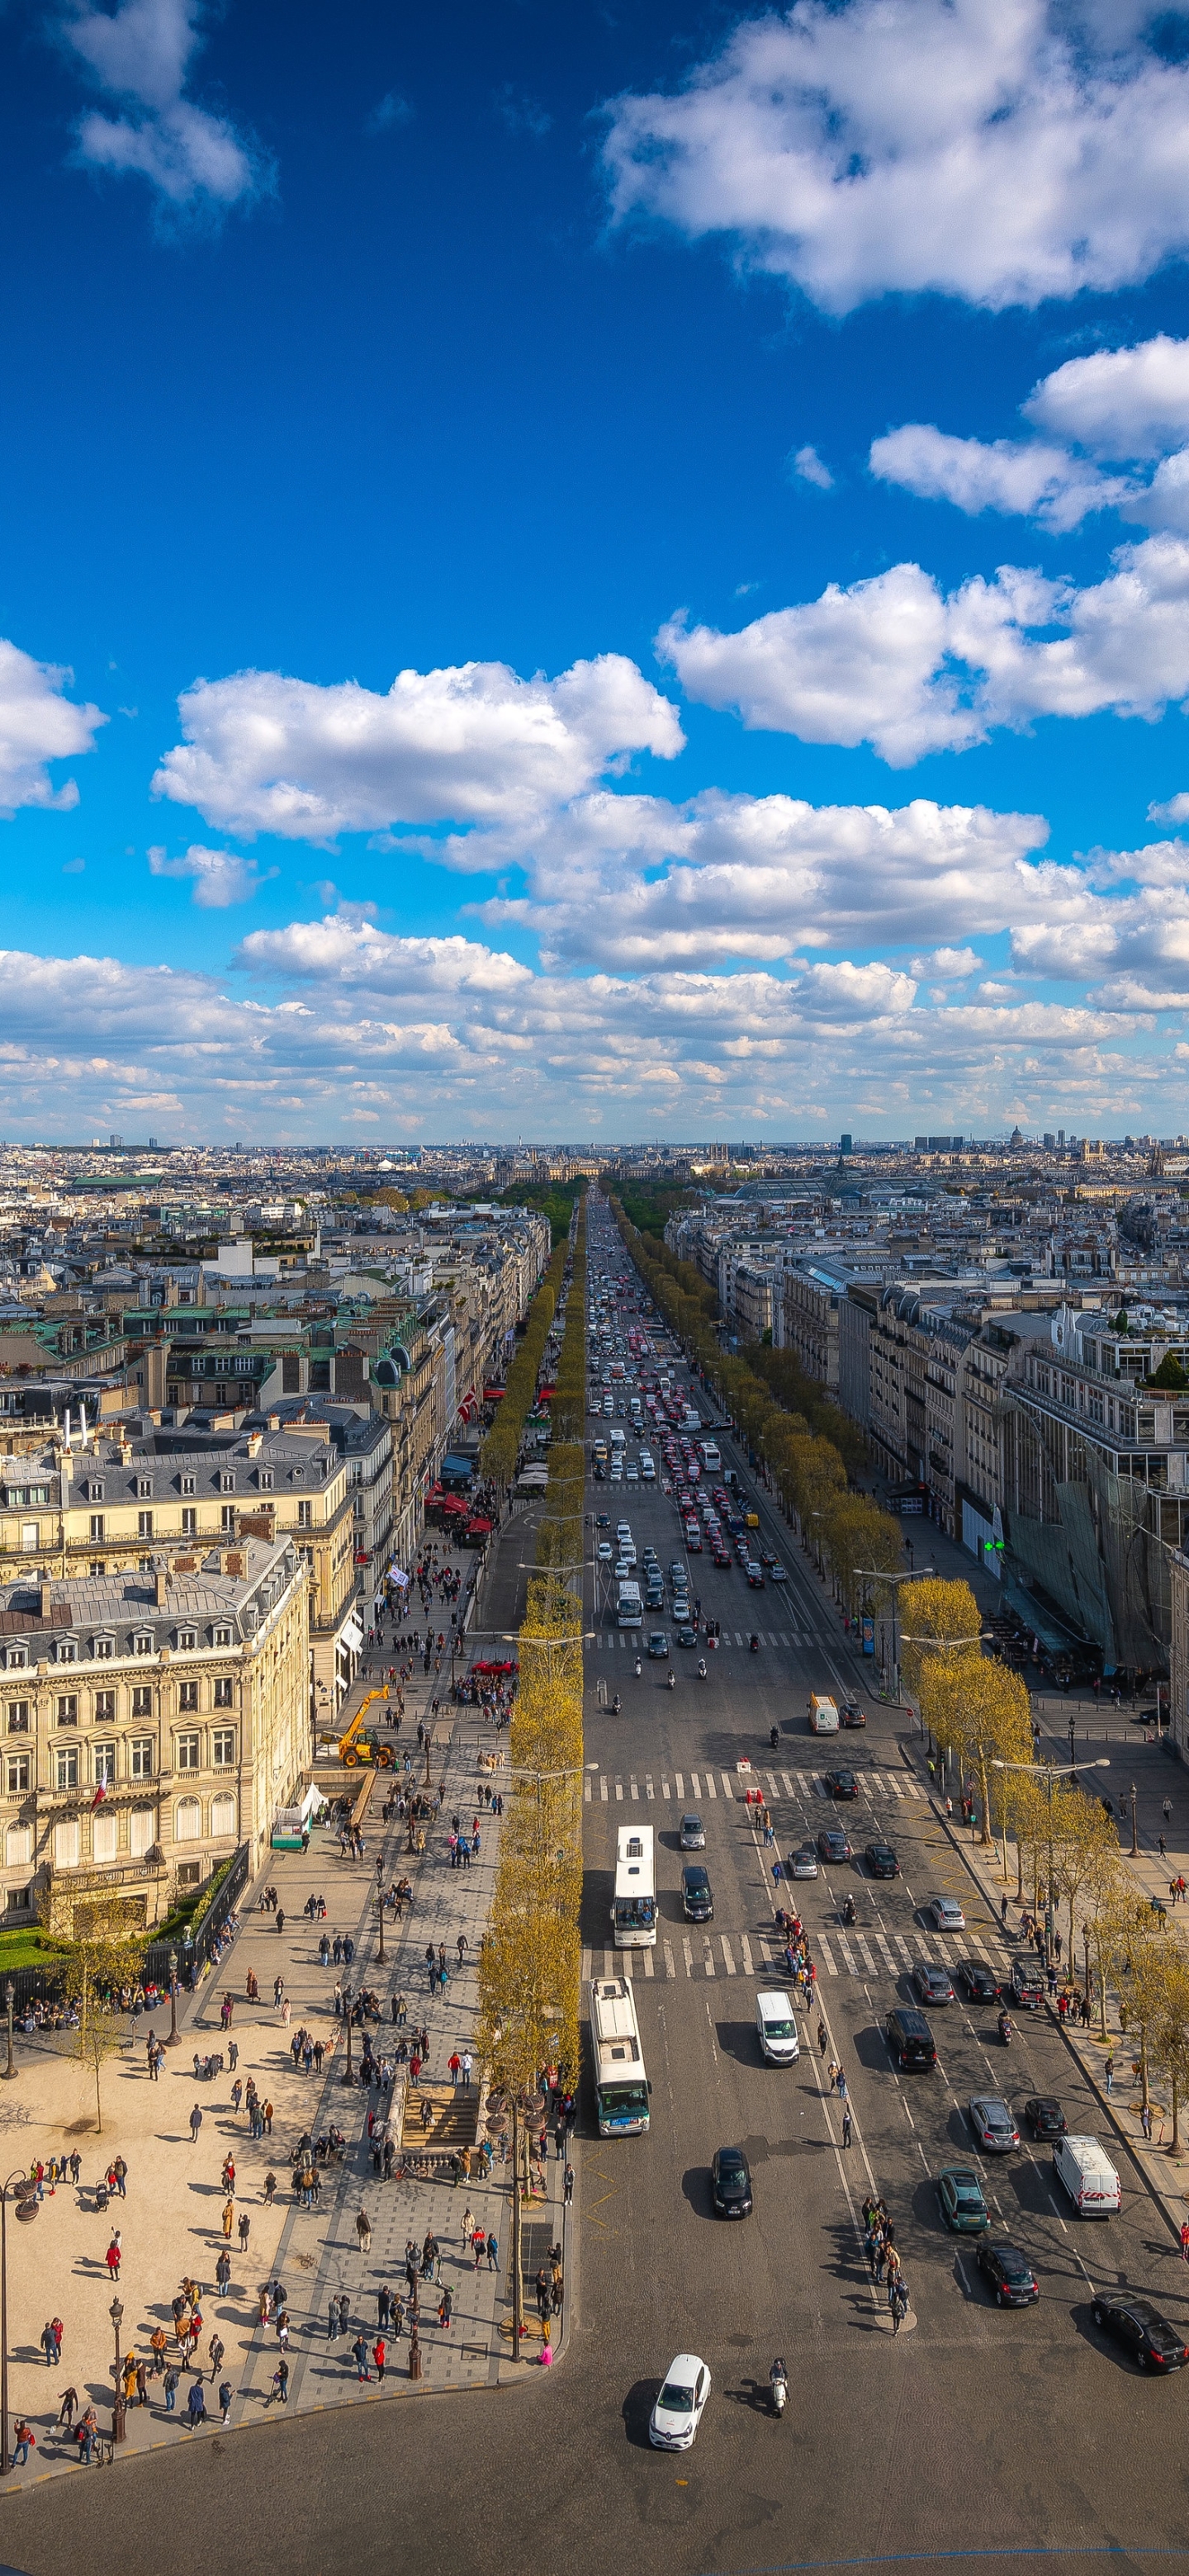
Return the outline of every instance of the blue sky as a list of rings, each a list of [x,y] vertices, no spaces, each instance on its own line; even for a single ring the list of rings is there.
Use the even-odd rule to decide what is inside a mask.
[[[4,850],[0,1133],[381,1142],[421,1137],[910,1134],[921,1128],[1176,1132],[1189,1123],[1189,284],[1189,13],[1150,20],[1127,0],[856,0],[761,18],[722,9],[467,7],[441,13],[183,0],[0,8],[5,382],[0,401],[0,845]]]

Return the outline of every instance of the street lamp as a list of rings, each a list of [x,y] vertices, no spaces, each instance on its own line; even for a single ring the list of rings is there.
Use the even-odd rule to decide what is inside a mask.
[[[1138,1856],[1137,1819],[1137,1793],[1136,1784],[1132,1782],[1130,1789],[1132,1831],[1131,1852],[1132,1856]]]
[[[384,1905],[382,1885],[384,1865],[382,1853],[376,1859],[377,1902],[379,1921],[379,1940],[378,1963],[381,1967],[385,1964],[384,1933]]]
[[[113,2444],[125,2440],[126,2424],[126,2410],[122,2380],[121,2355],[121,2330],[124,2313],[123,2306],[117,2294],[114,2298],[109,2312],[113,2325],[115,2340],[113,2423]]]
[[[5,1985],[5,1996],[7,2019],[7,2061],[4,2073],[6,2079],[13,2079],[16,2074],[13,2052],[13,2019],[15,1996],[15,1984],[10,1976]]]
[[[176,1950],[171,1946],[168,1955],[168,1967],[171,2015],[170,2031],[164,2044],[168,2046],[177,2045],[179,2037],[177,2026],[177,1993],[178,1959]]]
[[[1049,1862],[1046,1904],[1045,1945],[1046,1965],[1052,1964],[1053,1906],[1052,1794],[1054,1781],[1062,1777],[1076,1777],[1076,1771],[1067,1766],[1050,1766],[1031,1763],[1007,1762],[992,1756],[992,1767],[1002,1770],[1024,1771],[1034,1775],[1039,1771],[1045,1778],[1049,1815]],[[1081,1767],[1092,1769],[1103,1769],[1112,1767],[1108,1756]]]
[[[13,2195],[17,2220],[28,2222],[36,2219],[38,2211],[35,2182],[23,2171],[11,2175],[0,2188],[0,2475],[7,2476],[11,2471],[13,2464],[9,2441],[7,2291],[7,2210],[9,2193]]]

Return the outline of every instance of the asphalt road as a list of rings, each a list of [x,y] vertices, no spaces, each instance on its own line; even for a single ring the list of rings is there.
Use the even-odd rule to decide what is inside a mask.
[[[1044,2150],[1027,2145],[983,2170],[996,2228],[1026,2248],[1041,2273],[1039,2307],[1000,2314],[980,2284],[968,2245],[942,2231],[933,2178],[947,2161],[977,2162],[963,2107],[975,2089],[1057,2093],[1073,2127],[1103,2128],[1048,2017],[1020,2018],[1018,2044],[1000,2049],[992,2011],[955,2002],[930,2012],[941,2062],[934,2075],[897,2076],[880,2034],[889,2003],[908,1994],[912,1958],[1009,1954],[927,1800],[912,1797],[895,1718],[868,1700],[868,1729],[842,1737],[836,1752],[864,1776],[858,1842],[882,1834],[900,1854],[902,1878],[874,1886],[851,1864],[797,1888],[814,1943],[830,2048],[847,2072],[856,2136],[846,2155],[811,2031],[796,2068],[763,2066],[752,2026],[772,1910],[769,1862],[730,1783],[735,1759],[749,1752],[772,1796],[782,1853],[833,1816],[817,1788],[823,1748],[805,1729],[807,1693],[854,1676],[818,1584],[765,1510],[791,1580],[779,1597],[697,1559],[695,1589],[725,1625],[804,1641],[719,1652],[703,1685],[686,1653],[672,1694],[618,1647],[589,1654],[586,1943],[596,1967],[608,1942],[615,1825],[630,1816],[655,1826],[662,1919],[650,1976],[632,1962],[653,2110],[646,2138],[600,2142],[586,2094],[580,2134],[576,2326],[563,2365],[509,2391],[342,2412],[172,2447],[109,2480],[96,2472],[10,2498],[0,2544],[8,2563],[43,2575],[181,2570],[250,2551],[287,2570],[552,2571],[662,2570],[670,2576],[755,2576],[811,2566],[1033,2562],[1057,2553],[1072,2576],[1101,2563],[1148,2569],[1189,2552],[1185,2459],[1189,2372],[1152,2384],[1095,2332],[1091,2287],[1139,2284],[1189,2329],[1189,2272],[1126,2155],[1123,2214],[1108,2223],[1081,2223],[1064,2204]],[[665,2365],[684,2346],[706,2358],[714,2384],[695,2449],[682,2458],[650,2451],[646,2417]],[[861,2257],[856,2207],[871,2184],[893,2211],[916,2324],[893,2342]],[[709,1948],[680,1918],[677,1825],[696,1773],[716,1908]],[[709,2215],[708,2162],[717,2143],[746,2145],[757,2192],[753,2218],[731,2225]],[[680,1552],[672,1503],[634,1492],[626,1516],[665,1563]],[[946,1938],[926,1928],[919,1909],[933,1891],[961,1896],[968,1932]],[[778,2349],[789,2364],[792,2404],[781,2424],[766,2411],[767,2366]],[[837,1917],[844,1888],[856,1893],[861,1924],[844,1945]],[[618,1720],[594,1704],[600,1672],[622,1692]]]

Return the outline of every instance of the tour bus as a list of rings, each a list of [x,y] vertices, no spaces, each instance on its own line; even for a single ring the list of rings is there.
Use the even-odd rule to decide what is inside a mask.
[[[591,2018],[594,2049],[598,2127],[601,2136],[640,2134],[649,2127],[649,2085],[644,2066],[631,1981],[626,1978],[595,1979],[591,1989]]]
[[[617,1835],[617,1861],[614,1900],[611,1912],[614,1947],[656,1947],[656,1911],[653,1828],[643,1825],[631,1825],[620,1828]]]
[[[707,1473],[713,1473],[719,1471],[721,1467],[721,1453],[716,1443],[708,1441],[703,1443],[701,1453],[704,1466]]]
[[[617,1624],[621,1629],[642,1626],[642,1603],[639,1583],[632,1579],[623,1579],[618,1583],[617,1598]]]

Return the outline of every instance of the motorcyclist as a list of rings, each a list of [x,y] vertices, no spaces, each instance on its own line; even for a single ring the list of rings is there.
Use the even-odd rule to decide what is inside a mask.
[[[842,1910],[842,1919],[844,1924],[851,1925],[857,1921],[857,1911],[854,1896],[848,1895],[844,1902]]]
[[[671,1690],[675,1688],[675,1675],[671,1667],[667,1676],[667,1687]]]
[[[749,1648],[752,1653],[757,1653],[759,1650],[759,1638],[757,1634],[753,1632],[750,1636],[749,1641]]]
[[[778,1726],[774,1724],[770,1729],[770,1733],[769,1737],[770,1747],[774,1750],[778,1749],[780,1740],[779,1730]]]
[[[1005,2044],[1009,2043],[1013,2035],[1013,2027],[1008,2013],[1004,2010],[998,2015],[998,2031],[1001,2041]]]
[[[616,1692],[612,1701],[611,1708],[611,1713],[617,1715],[621,1713],[621,1699],[619,1693]]]
[[[788,2383],[786,2366],[782,2357],[777,2356],[770,2367],[769,2380],[774,2410],[779,2414],[783,2411],[787,2398]]]
[[[636,1656],[634,1669],[636,1678],[641,1677],[642,1671],[642,1663],[640,1657]]]
[[[704,1680],[708,1678],[708,1669],[704,1656],[699,1661],[697,1669],[698,1677]]]

